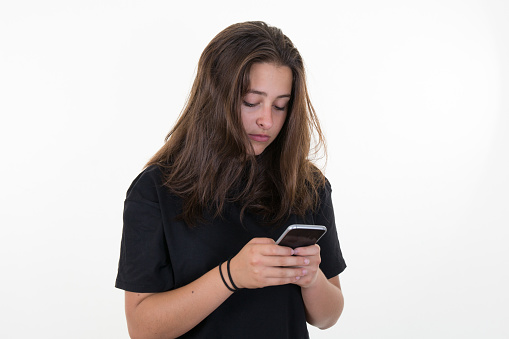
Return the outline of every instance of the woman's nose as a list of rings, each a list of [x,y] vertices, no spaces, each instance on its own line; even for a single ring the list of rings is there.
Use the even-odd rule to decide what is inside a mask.
[[[261,128],[266,130],[271,128],[272,124],[273,124],[272,115],[272,107],[270,106],[262,106],[260,110],[260,114],[256,121],[257,125]]]

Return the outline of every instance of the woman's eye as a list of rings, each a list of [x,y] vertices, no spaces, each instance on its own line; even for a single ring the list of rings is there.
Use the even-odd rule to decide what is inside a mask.
[[[247,107],[255,107],[256,105],[257,104],[248,103],[250,102],[243,101],[243,104]]]
[[[275,109],[280,111],[284,111],[285,109],[285,107],[274,106]]]

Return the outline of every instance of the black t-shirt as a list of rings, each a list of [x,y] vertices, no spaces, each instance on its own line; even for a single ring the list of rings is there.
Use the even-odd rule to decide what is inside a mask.
[[[318,243],[321,248],[321,269],[327,278],[335,277],[346,268],[339,245],[331,199],[331,190],[329,182],[321,193],[320,208],[314,213],[308,213],[304,219],[292,215],[281,228],[275,229],[261,225],[253,215],[246,213],[241,224],[239,206],[232,203],[228,204],[222,216],[191,228],[177,218],[182,209],[182,201],[162,185],[162,173],[156,165],[145,170],[134,180],[127,193],[124,208],[124,222],[118,273],[115,286],[126,291],[145,293],[163,292],[181,287],[195,280],[224,261],[236,255],[248,241],[256,237],[268,237],[276,240],[289,224],[314,224],[326,226],[328,230]],[[181,338],[308,338],[305,313],[300,287],[292,284],[255,289],[245,289],[236,292],[193,329],[185,334]]]

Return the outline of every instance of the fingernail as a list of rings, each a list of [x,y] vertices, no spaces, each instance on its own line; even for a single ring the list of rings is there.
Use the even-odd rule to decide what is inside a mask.
[[[298,254],[298,250],[296,249],[294,249],[293,252],[292,256],[293,255],[297,255]]]
[[[307,274],[307,270],[305,269],[303,270],[302,271],[302,275],[306,275]]]
[[[309,259],[306,258],[304,261],[304,262],[306,265],[310,263]]]
[[[298,280],[302,277],[298,276],[297,275],[296,280]]]

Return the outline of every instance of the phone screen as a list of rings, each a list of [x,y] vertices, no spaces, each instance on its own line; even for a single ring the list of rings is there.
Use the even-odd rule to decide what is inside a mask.
[[[277,244],[288,247],[294,248],[308,246],[315,244],[321,237],[325,233],[326,229],[324,228],[315,229],[303,228],[294,228],[286,231],[278,241]]]

